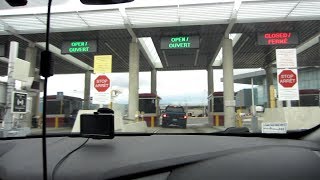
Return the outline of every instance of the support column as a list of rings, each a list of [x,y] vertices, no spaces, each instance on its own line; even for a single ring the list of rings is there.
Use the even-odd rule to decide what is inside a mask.
[[[151,74],[151,93],[156,94],[157,94],[157,70],[156,69],[152,69]]]
[[[255,79],[251,78],[251,98],[252,102],[251,107],[251,111],[253,116],[256,116],[256,110],[255,104],[255,100],[254,96],[255,98],[254,89],[254,80]]]
[[[40,73],[36,73],[35,69],[36,69],[37,48],[35,47],[30,47],[30,46],[26,48],[26,51],[25,60],[29,62],[30,64],[29,78],[30,77],[34,77],[38,75]]]
[[[208,84],[208,96],[211,95],[214,91],[213,76],[213,70],[212,66],[209,66],[207,70],[207,74],[208,78],[207,76]]]
[[[286,103],[286,107],[292,107],[291,100],[287,100]]]
[[[139,111],[139,85],[139,51],[137,42],[131,42],[129,46],[129,99],[128,114],[128,118],[132,120],[136,119],[135,118],[136,112]]]
[[[13,116],[11,112],[12,105],[11,101],[12,97],[12,92],[14,91],[15,87],[15,79],[14,81],[13,76],[14,66],[15,60],[18,56],[19,43],[14,41],[10,42],[10,49],[8,67],[8,75],[7,88],[6,107],[6,112],[4,118],[3,124],[3,128],[6,130],[11,130],[13,127]]]
[[[282,108],[283,106],[283,102],[281,101],[277,101],[277,108]]]
[[[270,90],[271,88],[272,90],[274,86],[273,85],[273,70],[271,65],[269,65],[265,67],[266,75],[266,81],[267,97],[267,107],[270,108],[272,107],[272,105],[271,98],[272,100],[271,94],[273,94]]]
[[[90,94],[91,78],[91,71],[87,71],[85,74],[85,80],[84,85],[85,83],[84,90],[84,102],[83,109],[85,110],[89,110],[90,108]]]
[[[37,53],[37,48],[29,46],[29,47],[26,48],[26,51],[25,60],[29,62],[30,64],[29,73],[29,77],[33,77],[34,79],[34,81],[40,81],[40,76],[38,71],[36,71]],[[28,93],[31,95],[32,101],[31,115],[30,119],[27,119],[26,124],[27,122],[26,126],[31,128],[32,126],[32,118],[35,117],[40,117],[39,112],[39,106],[40,100],[39,102],[40,97],[40,93],[38,92],[34,92],[36,93]]]
[[[230,39],[224,39],[223,42],[223,76],[224,84],[223,82],[224,88],[224,124],[226,128],[231,127],[235,127],[235,106],[234,93],[233,66],[233,51],[232,40]]]

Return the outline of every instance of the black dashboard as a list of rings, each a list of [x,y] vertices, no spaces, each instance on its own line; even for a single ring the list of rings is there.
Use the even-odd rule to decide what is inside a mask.
[[[47,139],[48,165],[48,179],[155,179],[159,180],[166,179],[225,179],[292,179],[320,179],[320,145],[314,142],[302,140],[277,139],[253,137],[233,137],[202,135],[155,135],[151,136],[130,136],[116,137],[111,140],[99,140],[80,138],[72,138],[64,137]],[[0,179],[5,180],[26,179],[42,179],[42,160],[41,139],[24,139],[22,140],[9,140],[0,142]],[[82,146],[82,147],[70,154],[74,150]],[[67,155],[68,157],[61,161]]]

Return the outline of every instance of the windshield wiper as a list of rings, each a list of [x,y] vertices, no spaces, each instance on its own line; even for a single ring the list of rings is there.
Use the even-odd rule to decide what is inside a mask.
[[[226,130],[218,132],[219,133],[231,134],[234,133],[250,133],[250,130],[246,127],[229,127],[231,128],[227,128]]]

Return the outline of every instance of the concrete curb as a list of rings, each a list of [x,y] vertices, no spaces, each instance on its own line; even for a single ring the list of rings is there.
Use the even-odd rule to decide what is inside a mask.
[[[127,124],[124,124],[123,127],[122,132],[147,132],[147,125],[145,121],[138,121],[140,122],[135,122]]]

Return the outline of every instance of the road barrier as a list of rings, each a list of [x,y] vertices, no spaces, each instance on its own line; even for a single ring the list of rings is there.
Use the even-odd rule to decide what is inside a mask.
[[[145,121],[147,125],[147,127],[155,127],[160,126],[160,122],[159,118],[160,120],[159,116],[156,115],[158,114],[153,113],[147,114],[142,111],[139,115],[139,121]]]
[[[46,120],[46,127],[52,127],[57,128],[66,126],[65,125],[65,115],[63,114],[59,114],[55,115],[47,115]],[[39,119],[41,122],[39,123],[42,128],[42,119],[42,118]]]
[[[209,113],[208,117],[208,121],[209,125],[214,126],[224,126],[224,114],[222,113]]]

